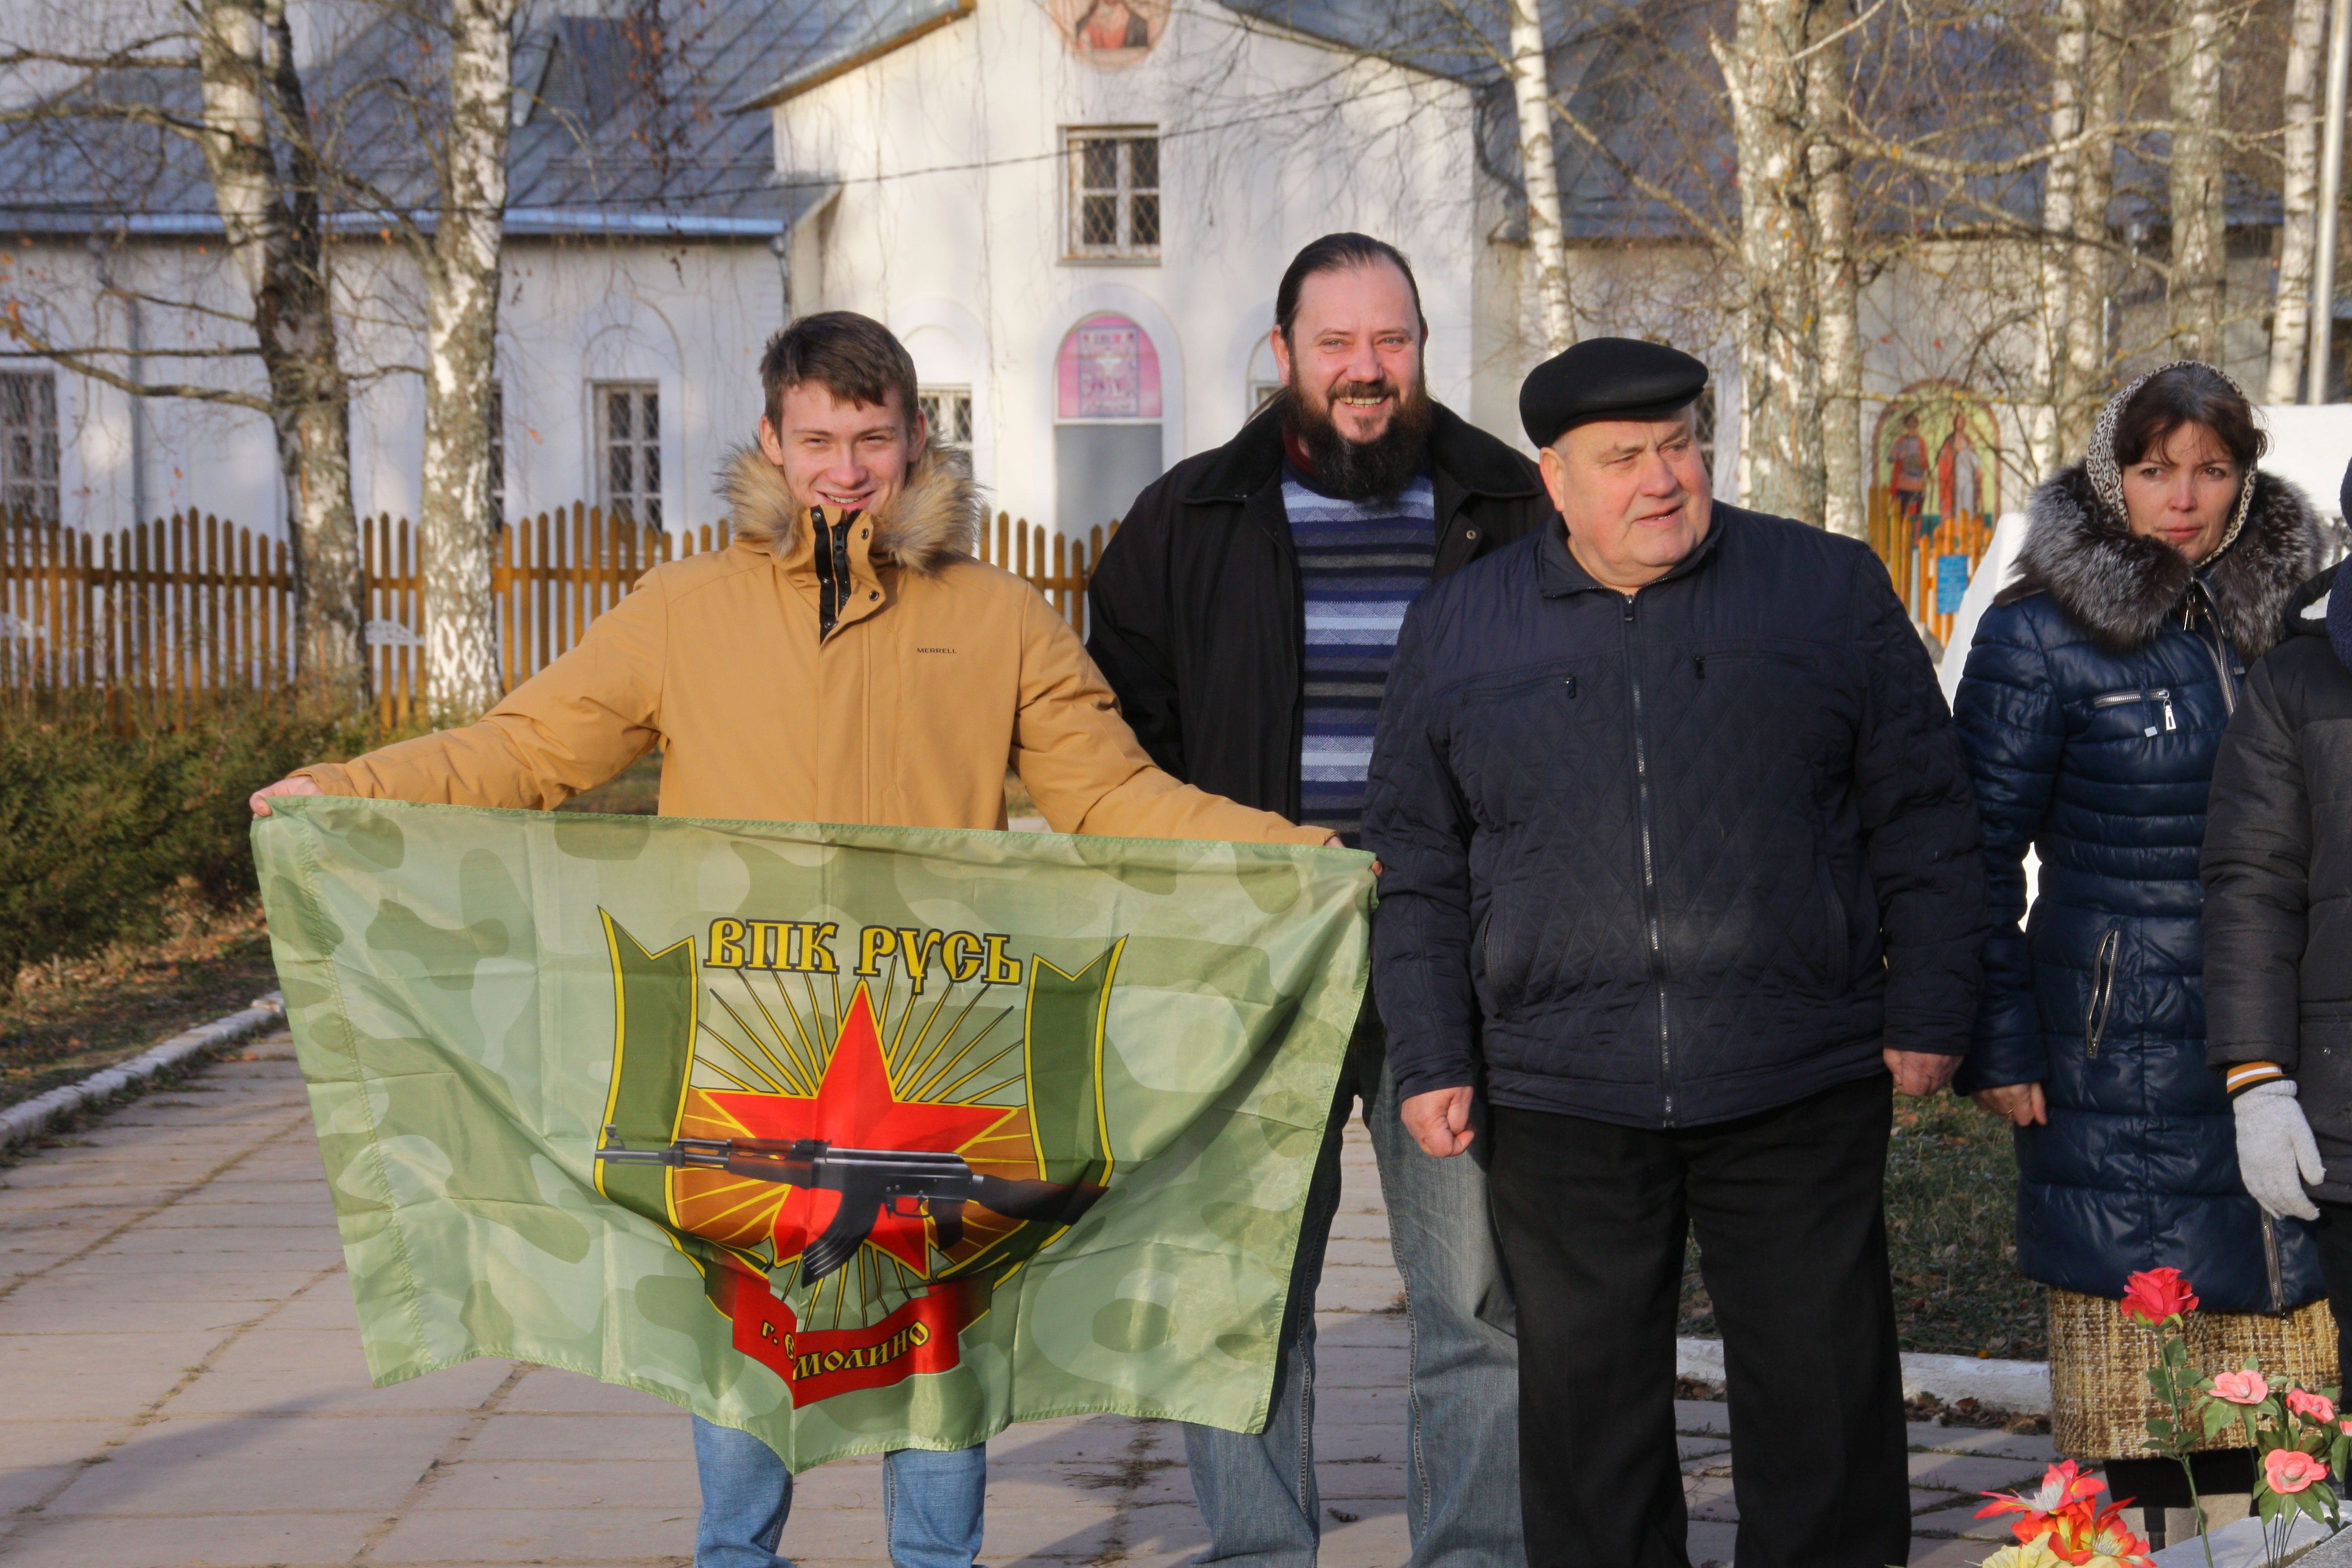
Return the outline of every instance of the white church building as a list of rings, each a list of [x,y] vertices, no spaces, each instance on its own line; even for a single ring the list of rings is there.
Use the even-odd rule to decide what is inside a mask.
[[[1170,463],[1227,440],[1272,385],[1272,300],[1288,258],[1318,234],[1357,228],[1395,242],[1414,262],[1431,329],[1427,374],[1438,399],[1516,442],[1515,388],[1532,353],[1506,308],[1517,247],[1494,241],[1504,197],[1476,157],[1478,86],[1465,78],[1381,58],[1332,5],[1310,33],[1209,0],[820,0],[790,11],[756,0],[675,5],[649,89],[641,37],[621,0],[559,0],[533,10],[520,53],[500,342],[499,507],[511,518],[588,500],[686,528],[718,521],[713,476],[758,420],[757,353],[788,312],[853,309],[887,321],[910,347],[938,434],[966,445],[998,508],[1074,532],[1110,520]],[[221,254],[209,189],[181,151],[77,140],[0,160],[0,290],[55,341],[127,345],[133,380],[258,379],[249,363],[173,357],[221,336],[220,316],[246,308]],[[90,529],[192,508],[276,531],[284,507],[267,418],[225,404],[127,395],[27,354],[0,355],[0,499]],[[353,486],[363,514],[415,515],[422,446],[421,288],[400,249],[353,228],[336,243],[338,285],[353,302],[342,348],[354,374]],[[389,44],[368,34],[312,41],[314,79],[362,79]]]

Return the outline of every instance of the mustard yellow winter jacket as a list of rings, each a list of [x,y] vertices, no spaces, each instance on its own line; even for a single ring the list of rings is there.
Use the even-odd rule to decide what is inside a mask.
[[[1076,635],[1029,584],[971,558],[982,513],[977,492],[952,456],[927,453],[887,512],[858,517],[849,531],[849,579],[833,630],[821,639],[814,533],[773,466],[747,449],[727,473],[734,533],[731,547],[656,567],[571,650],[508,696],[478,722],[301,771],[332,795],[547,810],[616,774],[657,744],[665,749],[659,811],[698,817],[975,828],[1003,827],[1003,775],[1010,763],[1055,831],[1153,837],[1321,843],[1327,835],[1182,784],[1150,763]]]

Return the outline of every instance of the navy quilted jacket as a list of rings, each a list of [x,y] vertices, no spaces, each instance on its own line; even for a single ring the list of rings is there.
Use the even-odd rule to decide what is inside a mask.
[[[2131,1271],[2168,1265],[2183,1270],[2210,1310],[2280,1310],[2324,1295],[2315,1243],[2300,1221],[2269,1222],[2238,1177],[2232,1113],[2220,1077],[2206,1063],[2199,862],[2215,758],[2249,658],[2275,642],[2283,605],[2316,555],[2318,530],[2298,491],[2263,476],[2241,537],[2200,574],[2161,542],[2134,537],[2095,497],[2079,469],[2066,469],[2034,493],[2021,574],[1979,625],[1955,707],[1982,816],[1996,934],[1985,950],[1985,991],[1959,1089],[2040,1081],[2049,1103],[2049,1124],[2019,1129],[2019,1268],[2030,1278],[2083,1293],[2119,1299]],[[2026,922],[2021,858],[2030,846],[2039,855],[2038,894]]]
[[[1370,768],[1364,841],[1385,863],[1374,934],[1378,994],[1401,1094],[1483,1081],[1494,1103],[1649,1128],[1708,1123],[1772,1108],[1883,1070],[1881,1047],[1960,1053],[1974,1009],[1985,906],[1977,826],[1963,763],[1927,658],[1876,559],[1859,542],[1718,503],[1705,542],[1671,574],[1630,598],[1601,586],[1574,562],[1557,521],[1433,586],[1409,613],[1391,669]]]

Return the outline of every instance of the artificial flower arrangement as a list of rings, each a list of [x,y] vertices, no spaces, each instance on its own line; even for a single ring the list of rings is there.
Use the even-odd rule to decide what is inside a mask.
[[[2050,1466],[2039,1489],[2031,1494],[1982,1493],[1991,1500],[1977,1516],[2017,1515],[2010,1523],[2019,1543],[1999,1550],[1983,1561],[1982,1568],[2142,1568],[2150,1563],[2147,1546],[2122,1523],[2119,1514],[2129,1500],[2100,1507],[2096,1494],[2105,1488],[2101,1478],[2082,1473],[2074,1460]]]
[[[2179,1270],[2165,1268],[2132,1274],[2119,1311],[2149,1325],[2160,1335],[2160,1361],[2147,1372],[2151,1390],[2170,1414],[2149,1419],[2147,1447],[2177,1459],[2188,1477],[2200,1539],[2206,1535],[2190,1457],[2193,1447],[2238,1422],[2258,1459],[2253,1500],[2272,1568],[2283,1564],[2289,1531],[2299,1514],[2334,1528],[2338,1522],[2338,1499],[2330,1477],[2342,1475],[2352,1441],[2352,1418],[2338,1416],[2335,1390],[2274,1389],[2252,1359],[2243,1368],[2208,1376],[2189,1363],[2183,1320],[2200,1302]],[[2016,1514],[2011,1525],[2019,1543],[1992,1553],[1982,1568],[2137,1568],[2149,1563],[2146,1545],[2119,1522],[2126,1499],[2100,1509],[2095,1497],[2105,1482],[2084,1474],[2071,1460],[2052,1466],[2033,1494],[1982,1494],[1992,1500],[1978,1517]]]

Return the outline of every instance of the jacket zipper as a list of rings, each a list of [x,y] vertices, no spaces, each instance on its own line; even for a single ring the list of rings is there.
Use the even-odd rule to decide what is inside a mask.
[[[847,544],[849,526],[863,514],[855,510],[844,513],[839,523],[829,522],[822,508],[811,508],[810,515],[814,530],[813,563],[820,581],[819,609],[821,643],[837,627],[843,610],[848,605],[855,592],[855,583],[849,567]]]
[[[2224,701],[2225,716],[2234,714],[2237,693],[2236,682],[2218,631],[2214,630],[2215,619],[2209,606],[2198,603],[2195,613],[2201,623],[2195,633],[2213,663]]]
[[[1631,695],[1637,792],[1637,806],[1646,922],[1656,994],[1656,1009],[1664,1126],[1674,1126],[1673,1066],[1665,966],[1663,951],[1662,922],[1657,902],[1642,689],[1633,632],[1635,616],[1635,598],[1625,596],[1621,624]]]
[[[2108,926],[2103,933],[2095,950],[2090,993],[2085,1017],[2086,1057],[2097,1058],[2111,1010],[2121,931],[2119,927]]]
[[[2274,1221],[2266,1211],[2261,1215],[2263,1236],[2269,1291],[2269,1309],[2274,1313],[2284,1310],[2284,1290],[2281,1261]]]
[[[2166,731],[2177,731],[2178,723],[2172,695],[2168,689],[2107,693],[2093,699],[2089,706],[2095,710],[2150,701],[2161,704],[2162,730]],[[2143,731],[2146,736],[2151,737],[2158,733],[2157,727],[2151,726]]]

